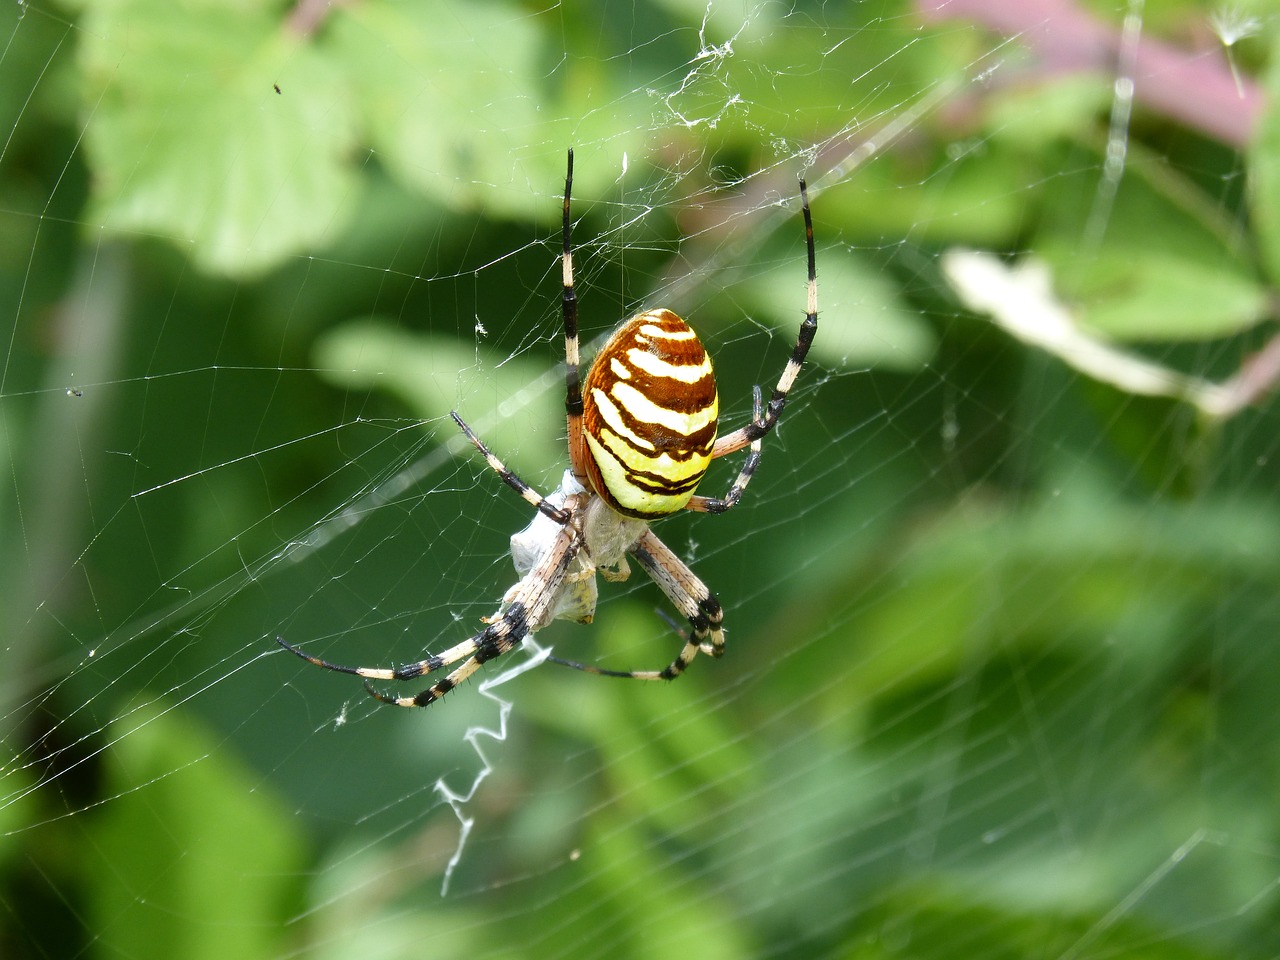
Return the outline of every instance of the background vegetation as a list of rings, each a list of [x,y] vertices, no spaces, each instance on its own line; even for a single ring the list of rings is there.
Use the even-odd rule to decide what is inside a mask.
[[[1273,110],[1276,8],[1249,4],[809,3],[250,2],[246,0],[69,0],[0,10],[0,300],[10,321],[0,391],[0,625],[0,952],[6,957],[910,957],[1268,957],[1280,953],[1280,731],[1272,698],[1280,680],[1280,574],[1274,285],[1280,273],[1280,128]],[[694,319],[717,359],[728,422],[749,416],[751,386],[777,377],[803,309],[803,251],[794,180],[809,177],[818,237],[822,330],[787,417],[742,508],[722,518],[673,517],[660,530],[726,601],[731,653],[669,686],[613,683],[544,666],[494,691],[515,704],[501,742],[467,731],[499,724],[499,708],[472,684],[421,714],[375,708],[349,679],[320,673],[275,650],[276,632],[340,662],[403,662],[466,635],[512,582],[505,541],[528,514],[457,441],[446,411],[457,405],[512,465],[545,489],[563,468],[558,369],[558,201],[567,146],[577,147],[576,242],[585,323],[597,335],[638,305],[663,302]],[[555,625],[537,639],[608,667],[659,665],[676,646],[648,584],[609,587],[594,626]],[[460,828],[434,783],[465,792],[481,767],[473,742],[493,765],[463,813],[475,822],[445,898],[438,892]],[[981,309],[953,272],[961,247],[996,253]],[[1003,268],[1042,264],[1049,288]]]

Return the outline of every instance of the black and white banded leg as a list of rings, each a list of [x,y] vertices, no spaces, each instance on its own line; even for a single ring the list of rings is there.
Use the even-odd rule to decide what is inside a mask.
[[[722,498],[711,498],[694,495],[686,506],[689,510],[714,514],[725,513],[739,503],[762,458],[762,435],[750,442],[750,451],[728,493]],[[753,424],[763,427],[761,389],[756,385],[753,389]]]
[[[553,662],[597,675],[644,680],[671,680],[681,675],[700,652],[716,657],[724,654],[723,610],[716,597],[679,557],[657,538],[650,529],[646,531],[630,552],[676,608],[687,618],[692,628],[690,635],[681,634],[684,644],[679,654],[667,667],[657,671],[612,670],[553,657],[548,658]]]
[[[501,611],[485,629],[438,655],[431,655],[420,661],[390,668],[354,667],[332,663],[309,654],[278,636],[276,640],[281,646],[310,663],[327,670],[362,677],[369,694],[381,702],[402,707],[423,707],[440,699],[472,675],[481,665],[508,652],[551,619],[567,570],[581,548],[581,536],[572,526],[564,525],[554,543],[537,564],[509,593]],[[369,681],[408,681],[434,673],[461,661],[461,665],[430,687],[412,696],[392,696],[376,690]]]
[[[799,374],[817,330],[817,298],[816,259],[812,223],[806,181],[800,180],[800,189],[806,238],[807,262],[807,306],[805,318],[801,325],[796,343],[769,401],[763,418],[754,418],[750,424],[716,440],[711,455],[714,459],[740,450],[770,432],[778,422],[786,402],[787,397]]]
[[[580,366],[580,344],[571,242],[571,198],[573,178],[573,149],[567,151],[567,165],[562,207],[562,311],[565,346],[566,413],[569,461],[579,482],[585,486],[586,478],[581,468],[588,453],[581,424],[584,412]]]
[[[527,502],[554,521],[561,524],[567,523],[569,516],[569,512],[554,506],[513,472],[509,470],[472,430],[456,411],[451,411],[450,415],[467,438],[484,457],[488,466],[513,490]]]

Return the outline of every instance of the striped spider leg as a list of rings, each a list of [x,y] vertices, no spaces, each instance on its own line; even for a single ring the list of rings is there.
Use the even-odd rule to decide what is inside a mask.
[[[368,694],[381,702],[404,707],[422,707],[436,701],[470,677],[480,666],[520,645],[525,638],[561,614],[562,585],[582,546],[581,532],[568,522],[586,497],[585,492],[559,498],[559,505],[541,496],[510,471],[488,449],[455,412],[454,420],[504,481],[540,511],[538,518],[553,526],[555,531],[520,581],[508,591],[497,614],[484,620],[488,625],[478,633],[438,655],[431,655],[420,661],[389,668],[351,667],[332,663],[308,654],[277,635],[278,644],[311,664],[328,670],[362,677]],[[433,673],[461,661],[461,665],[430,687],[411,697],[383,695],[370,684],[370,680],[407,681]]]
[[[487,662],[511,650],[555,618],[591,623],[597,606],[596,572],[613,581],[629,576],[628,557],[633,558],[692,626],[677,657],[661,671],[615,671],[553,657],[552,661],[598,675],[647,680],[671,680],[683,673],[699,652],[718,657],[724,653],[723,610],[715,595],[650,528],[651,522],[684,510],[723,514],[739,503],[762,458],[762,439],[776,426],[817,330],[816,258],[806,184],[800,181],[808,267],[807,310],[794,347],[767,405],[755,387],[751,422],[718,440],[718,393],[711,361],[692,327],[672,311],[660,307],[642,312],[619,325],[581,378],[577,306],[571,245],[572,149],[568,153],[562,212],[562,309],[565,343],[566,418],[569,465],[558,489],[545,498],[505,467],[456,412],[452,418],[502,481],[538,511],[529,526],[511,537],[511,554],[520,577],[482,631],[438,655],[393,668],[344,667],[315,657],[277,637],[281,646],[318,667],[362,677],[370,694],[382,702],[405,707],[424,706],[443,697]],[[711,461],[749,447],[749,452],[729,490],[720,498],[701,497],[695,492]],[[452,672],[415,696],[389,696],[372,689],[369,680],[406,681],[457,665]]]

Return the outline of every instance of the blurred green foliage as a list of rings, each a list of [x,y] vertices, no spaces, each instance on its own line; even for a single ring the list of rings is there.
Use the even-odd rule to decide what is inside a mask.
[[[1024,46],[901,0],[839,4],[410,2],[264,3],[241,0],[70,0],[6,6],[0,75],[0,295],[12,320],[1,388],[0,723],[0,954],[6,957],[759,957],[1262,958],[1280,953],[1280,720],[1271,699],[1280,681],[1280,420],[1267,393],[1280,216],[1277,111],[1261,111],[1249,143],[1229,143],[1136,102],[1116,178],[1112,77],[1042,72]],[[731,651],[670,686],[614,683],[544,667],[497,691],[516,703],[504,741],[477,740],[495,767],[466,809],[476,822],[446,899],[438,893],[459,825],[433,789],[437,776],[464,792],[480,764],[465,733],[498,717],[474,683],[422,714],[375,709],[350,682],[275,654],[276,631],[340,662],[399,662],[462,637],[513,582],[504,545],[528,515],[453,435],[454,405],[530,482],[547,489],[563,469],[557,252],[564,150],[575,145],[577,277],[589,336],[656,296],[695,320],[717,359],[726,421],[749,416],[751,384],[774,382],[803,311],[803,243],[793,194],[801,173],[813,187],[823,325],[791,406],[742,507],[721,518],[673,517],[660,530],[726,602]],[[952,244],[1045,263],[1085,337],[1133,351],[1174,374],[1241,385],[1256,401],[1222,416],[1095,381],[959,306],[938,264]],[[1276,91],[1274,9],[1240,4],[1242,41],[1213,47],[1214,4],[1149,2],[1144,40],[1202,51],[1189,62]],[[656,666],[675,646],[650,586],[608,587],[595,625],[545,631],[563,655],[619,667]],[[719,465],[708,484],[727,487],[736,465]]]

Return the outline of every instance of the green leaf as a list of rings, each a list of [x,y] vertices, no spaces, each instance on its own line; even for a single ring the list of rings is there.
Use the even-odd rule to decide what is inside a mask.
[[[868,614],[848,632],[869,653],[849,683],[831,691],[843,715],[849,703],[868,699],[909,677],[918,683],[930,675],[948,676],[976,645],[996,638],[1005,651],[1019,645],[1038,650],[1046,637],[1055,637],[1060,653],[1077,644],[1117,645],[1151,671],[1177,652],[1176,639],[1191,607],[1213,605],[1226,587],[1253,579],[1271,589],[1280,571],[1280,513],[1259,501],[1217,502],[1206,500],[1159,509],[1135,508],[1114,494],[1104,477],[1055,476],[1043,501],[1015,511],[977,497],[944,516],[889,565],[877,554],[873,566],[885,577],[884,596],[867,605]],[[854,569],[853,581],[866,577],[866,570]]]
[[[564,451],[563,374],[559,367],[535,364],[532,360],[500,357],[451,337],[405,332],[388,321],[375,319],[348,322],[318,339],[314,360],[329,382],[351,389],[380,389],[398,398],[416,415],[426,420],[444,419],[445,436],[463,438],[446,416],[454,408],[509,467],[531,479],[557,462],[567,463]],[[469,444],[460,443],[459,452],[472,450]]]
[[[537,62],[540,34],[527,11],[503,4],[434,2],[425,4],[365,3],[351,6],[333,24],[333,53],[342,62],[358,65],[351,75],[378,159],[403,181],[428,193],[453,210],[482,206],[510,216],[533,215],[541,219],[557,207],[545,197],[563,175],[564,150],[569,144],[556,139],[549,145],[533,92],[543,86],[546,69]],[[542,145],[533,155],[527,152],[529,143]]]
[[[256,275],[341,230],[352,212],[350,201],[357,182],[346,161],[355,144],[352,104],[339,85],[335,65],[301,38],[286,32],[272,7],[221,0],[120,0],[88,7],[83,27],[80,59],[85,78],[84,101],[90,110],[84,137],[95,179],[90,220],[117,234],[155,233],[190,245],[191,257],[205,270],[235,275]]]
[[[842,247],[825,246],[817,251],[820,328],[814,339],[811,356],[830,367],[864,363],[897,370],[918,370],[934,352],[936,338],[928,325],[902,301],[891,278]],[[746,299],[750,311],[758,319],[767,322],[782,335],[794,336],[799,320],[803,319],[805,291],[800,261],[776,260],[762,267],[734,293]]]
[[[1171,172],[1154,157],[1135,146],[1129,153],[1124,176],[1113,199],[1103,205],[1095,196],[1098,188],[1091,170],[1053,179],[1047,193],[1040,234],[1033,245],[1036,253],[1052,265],[1055,290],[1077,311],[1082,323],[1117,340],[1195,341],[1220,337],[1251,328],[1266,314],[1267,291],[1255,276],[1254,255],[1241,240],[1239,227],[1218,206],[1208,203],[1196,182]]]
[[[140,707],[111,727],[108,738],[105,795],[111,797],[84,848],[86,861],[82,876],[91,887],[91,921],[96,955],[148,960],[275,957],[286,951],[278,935],[295,906],[297,872],[303,859],[302,846],[291,821],[258,780],[227,754],[227,746],[178,709]]]
[[[1132,251],[1129,255],[1101,258],[1081,284],[1072,291],[1080,306],[1082,324],[1118,340],[1173,341],[1210,339],[1249,329],[1266,315],[1267,291],[1251,277],[1226,269],[1221,263],[1206,263],[1160,252]]]
[[[697,884],[681,859],[665,857],[649,835],[635,826],[635,821],[623,821],[607,812],[592,818],[587,848],[591,851],[591,881],[595,901],[618,911],[609,928],[610,953],[640,960],[686,956],[707,960],[738,958],[751,955],[747,928],[735,912],[735,904],[714,884]]]
[[[1261,116],[1247,156],[1252,191],[1251,214],[1261,250],[1265,271],[1273,284],[1280,280],[1280,34],[1273,35],[1270,63],[1265,79],[1264,111]]]
[[[1051,83],[1013,84],[995,93],[986,111],[985,126],[993,140],[1036,154],[1055,139],[1085,139],[1092,135],[1099,117],[1105,115],[1113,96],[1112,82],[1100,73],[1057,76]]]

